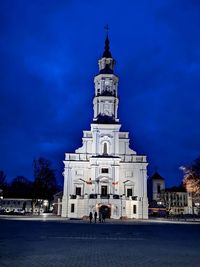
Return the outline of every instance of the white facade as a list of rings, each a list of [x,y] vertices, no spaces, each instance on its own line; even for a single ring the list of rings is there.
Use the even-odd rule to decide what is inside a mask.
[[[83,145],[73,153],[66,153],[64,163],[64,186],[62,204],[62,217],[77,218],[82,218],[89,215],[89,212],[106,213],[107,217],[118,219],[122,217],[126,218],[147,219],[148,215],[147,182],[147,165],[146,156],[139,155],[134,151],[129,148],[129,132],[120,132],[121,125],[117,116],[119,99],[118,98],[118,77],[113,73],[115,62],[109,50],[109,41],[107,36],[105,44],[105,50],[102,57],[99,61],[99,74],[94,78],[95,90],[95,95],[93,100],[94,114],[93,120],[89,131],[83,131]]]

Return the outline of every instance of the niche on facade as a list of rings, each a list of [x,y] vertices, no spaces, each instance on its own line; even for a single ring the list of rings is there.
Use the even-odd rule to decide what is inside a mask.
[[[100,176],[99,176],[96,180],[97,183],[108,184],[110,183],[111,179],[110,177]]]
[[[102,155],[106,155],[110,154],[110,145],[108,141],[102,141],[101,144],[101,153]]]

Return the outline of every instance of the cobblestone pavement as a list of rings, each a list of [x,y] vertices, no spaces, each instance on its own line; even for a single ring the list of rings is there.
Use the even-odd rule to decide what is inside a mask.
[[[112,266],[121,267],[131,266],[136,267],[180,267],[200,267],[200,224],[159,224],[149,223],[122,224],[118,223],[92,224],[91,225],[87,222],[75,223],[64,221],[40,221],[0,220],[0,266],[25,267],[38,267],[42,266],[55,267],[63,266],[72,267],[96,267],[101,266],[108,267]]]

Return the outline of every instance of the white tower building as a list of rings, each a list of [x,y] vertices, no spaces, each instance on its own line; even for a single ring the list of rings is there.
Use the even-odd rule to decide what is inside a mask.
[[[118,95],[118,83],[119,79],[114,73],[115,60],[112,57],[109,47],[108,34],[105,43],[105,49],[102,57],[99,61],[99,74],[94,78],[95,90],[95,95],[93,100],[94,116],[90,131],[83,131],[83,145],[73,153],[66,153],[64,163],[64,187],[62,203],[62,217],[77,218],[82,218],[89,215],[89,211],[100,214],[104,213],[109,218],[124,218],[147,219],[148,215],[147,182],[147,165],[146,156],[142,155],[137,155],[137,153],[129,148],[129,132],[120,132],[121,125],[118,118],[118,106],[119,102]]]

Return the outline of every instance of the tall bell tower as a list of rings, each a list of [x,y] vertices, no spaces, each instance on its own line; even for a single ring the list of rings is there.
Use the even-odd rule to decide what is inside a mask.
[[[109,42],[108,33],[105,42],[105,48],[102,57],[98,62],[99,66],[99,74],[94,78],[95,90],[95,95],[93,101],[94,112],[93,123],[118,123],[119,121],[117,114],[119,101],[118,96],[118,77],[114,73],[115,60],[112,57],[109,46]]]

